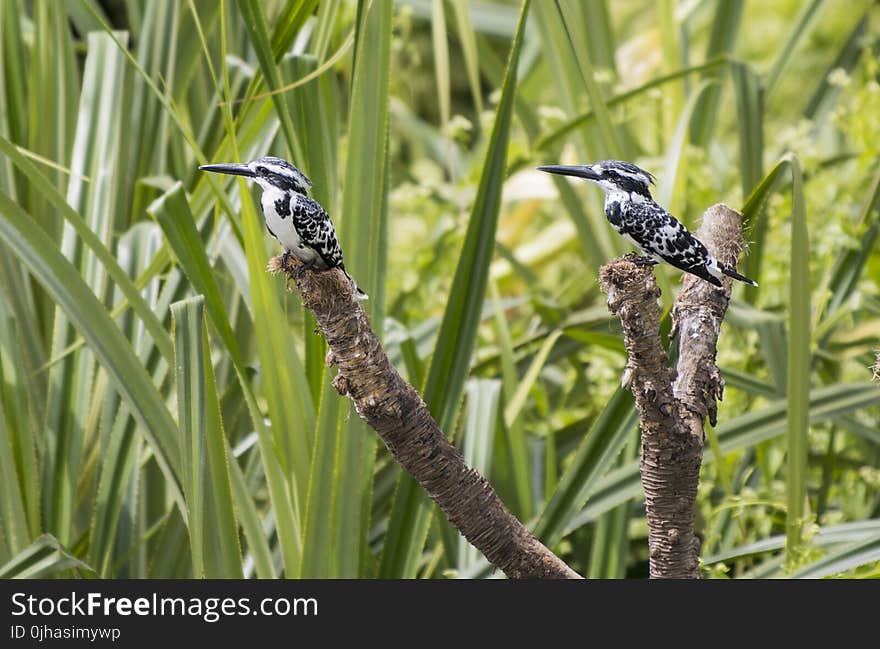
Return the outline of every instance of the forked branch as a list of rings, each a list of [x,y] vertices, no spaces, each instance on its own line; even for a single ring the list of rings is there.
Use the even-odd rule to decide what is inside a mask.
[[[699,578],[699,540],[694,533],[694,516],[704,436],[704,421],[707,416],[714,427],[717,416],[717,402],[722,399],[724,382],[715,363],[717,339],[730,297],[732,279],[725,278],[720,289],[699,278],[685,273],[682,288],[673,306],[673,331],[679,332],[679,357],[675,371],[666,365],[668,358],[661,341],[658,302],[660,292],[651,269],[625,257],[608,263],[600,271],[600,284],[606,293],[609,310],[620,318],[628,359],[622,382],[633,392],[640,419],[642,446],[640,466],[649,530],[650,573],[652,578]],[[745,245],[741,230],[741,214],[718,203],[707,210],[697,236],[720,262],[734,267]]]

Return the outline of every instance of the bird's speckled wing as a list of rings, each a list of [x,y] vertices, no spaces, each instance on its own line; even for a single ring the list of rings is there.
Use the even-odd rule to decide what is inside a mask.
[[[303,243],[316,251],[328,268],[340,266],[344,268],[342,253],[333,226],[327,213],[318,202],[306,196],[299,195],[294,197],[292,215],[294,225]]]
[[[712,258],[702,242],[696,239],[678,220],[657,204],[650,201],[638,203],[628,201],[620,206],[620,224],[616,227],[621,234],[626,235],[647,254],[664,261],[684,271],[694,274],[720,286],[721,282],[709,272],[709,266],[712,262]]]

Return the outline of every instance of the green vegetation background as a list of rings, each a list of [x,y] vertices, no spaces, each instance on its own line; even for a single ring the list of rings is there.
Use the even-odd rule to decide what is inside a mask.
[[[871,372],[880,343],[880,150],[880,6],[868,0],[781,2],[540,0],[530,3],[453,0],[106,1],[4,0],[0,10],[0,576],[98,575],[105,577],[491,577],[491,568],[444,520],[331,386],[323,342],[297,298],[264,268],[277,251],[245,182],[197,173],[198,164],[275,154],[292,160],[313,179],[315,196],[333,216],[351,273],[371,296],[369,313],[391,356],[472,465],[487,474],[510,508],[575,569],[590,577],[644,577],[647,573],[647,533],[638,474],[638,433],[631,397],[618,387],[626,356],[595,279],[600,265],[628,249],[603,220],[599,190],[535,172],[537,164],[617,158],[635,161],[658,176],[657,199],[692,227],[708,205],[722,201],[744,212],[751,249],[739,267],[762,287],[735,286],[717,357],[727,384],[716,430],[708,430],[697,521],[707,577],[880,575],[880,389]],[[657,268],[667,315],[680,278],[673,268]]]

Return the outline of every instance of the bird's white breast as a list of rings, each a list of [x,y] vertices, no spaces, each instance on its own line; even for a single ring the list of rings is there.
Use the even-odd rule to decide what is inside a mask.
[[[318,255],[314,250],[302,244],[301,238],[295,227],[293,214],[298,196],[275,188],[271,188],[264,191],[261,198],[261,206],[267,226],[279,241],[284,249],[305,262],[309,262]],[[290,213],[283,218],[277,211],[276,202],[290,200]]]

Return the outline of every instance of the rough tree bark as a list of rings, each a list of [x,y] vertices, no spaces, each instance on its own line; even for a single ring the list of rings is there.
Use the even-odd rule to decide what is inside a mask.
[[[713,427],[717,421],[717,402],[722,399],[724,382],[715,363],[717,338],[730,298],[732,280],[725,278],[721,289],[687,273],[683,277],[683,288],[676,299],[672,310],[673,330],[679,332],[679,357],[675,371],[666,365],[668,358],[662,346],[659,328],[659,290],[651,268],[637,265],[628,256],[608,263],[600,271],[600,282],[611,312],[620,318],[628,357],[622,384],[632,390],[639,415],[642,439],[640,467],[649,527],[650,574],[652,578],[699,578],[699,541],[694,532],[694,514],[704,437],[704,420],[708,416]],[[741,215],[725,205],[719,203],[709,208],[696,235],[721,262],[734,266],[745,246],[741,228]]]
[[[359,416],[376,431],[399,464],[417,480],[462,535],[510,578],[581,578],[578,574],[535,538],[507,508],[485,478],[464,463],[464,459],[439,428],[418,393],[402,378],[389,361],[348,281],[341,271],[300,272],[301,263],[291,257],[283,269],[279,256],[269,262],[269,271],[284,271],[293,279],[306,307],[313,312],[330,349],[327,360],[328,366],[337,365],[339,370],[332,384],[340,394],[350,397]]]

